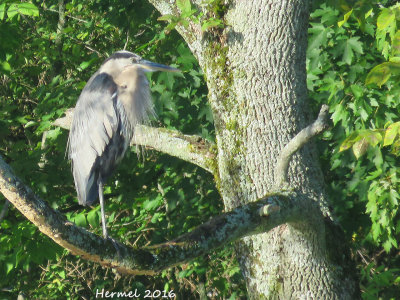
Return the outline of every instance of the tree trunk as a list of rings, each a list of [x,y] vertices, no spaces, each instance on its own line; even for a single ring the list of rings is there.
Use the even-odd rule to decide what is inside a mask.
[[[196,30],[190,31],[186,28],[178,28],[197,57],[205,73],[209,90],[209,100],[214,115],[218,153],[218,166],[219,174],[215,180],[227,210],[264,196],[273,189],[275,182],[274,170],[281,150],[295,134],[311,122],[306,83],[306,57],[308,18],[308,1],[270,0],[236,1],[231,2],[225,9],[223,17],[225,25],[223,30],[215,30],[196,37]],[[356,271],[350,267],[346,250],[339,235],[334,234],[337,230],[330,220],[324,192],[324,183],[315,148],[312,144],[306,146],[294,156],[291,162],[288,176],[291,187],[299,192],[298,205],[304,208],[304,220],[280,226],[269,232],[244,238],[236,244],[238,258],[247,284],[249,297],[253,299],[354,299],[357,295],[356,281],[351,274]]]
[[[308,104],[305,63],[306,59],[308,16],[308,1],[259,1],[234,1],[225,15],[226,29],[223,34],[224,44],[219,47],[208,47],[216,50],[203,58],[203,65],[207,71],[207,81],[209,88],[210,102],[214,113],[218,148],[219,188],[227,210],[261,197],[273,188],[275,182],[274,169],[281,150],[295,134],[311,122]],[[312,145],[308,145],[292,158],[288,176],[291,188],[299,190],[302,196],[298,200],[305,210],[305,219],[292,224],[283,225],[267,233],[244,238],[237,245],[237,255],[246,281],[250,298],[255,299],[267,298],[278,299],[354,299],[355,283],[344,271],[343,263],[329,259],[329,252],[336,249],[327,249],[324,216],[327,212],[322,175],[315,149]]]
[[[230,27],[224,32],[226,39],[224,51],[219,50],[204,58],[207,75],[211,105],[214,113],[217,136],[220,190],[227,210],[263,196],[272,189],[275,182],[274,169],[281,150],[295,134],[311,122],[308,104],[305,63],[306,59],[308,16],[308,1],[260,1],[235,1],[225,15],[226,24]],[[327,249],[324,216],[326,209],[322,175],[314,147],[308,145],[292,159],[288,176],[291,187],[300,191],[299,204],[308,212],[307,219],[278,227],[267,233],[244,238],[237,245],[237,255],[246,280],[250,299],[268,298],[285,299],[353,299],[354,283],[328,255],[332,249]],[[220,55],[225,55],[222,64],[214,59]],[[319,210],[315,210],[315,202],[319,203]]]

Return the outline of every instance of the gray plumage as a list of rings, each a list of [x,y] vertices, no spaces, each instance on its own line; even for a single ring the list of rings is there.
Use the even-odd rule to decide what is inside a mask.
[[[76,105],[68,141],[68,155],[72,165],[72,170],[79,202],[82,205],[92,205],[99,197],[102,210],[103,234],[107,237],[105,222],[102,185],[108,179],[124,155],[134,134],[135,127],[148,119],[148,116],[154,113],[149,86],[145,73],[149,71],[180,71],[177,69],[144,60],[136,54],[126,51],[118,51],[105,60],[97,72],[89,79],[80,96]]]

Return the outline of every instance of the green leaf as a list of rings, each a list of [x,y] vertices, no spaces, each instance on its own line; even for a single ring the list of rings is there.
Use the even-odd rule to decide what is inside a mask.
[[[346,23],[353,12],[353,9],[352,9],[346,13],[343,18],[343,20],[338,22],[338,26],[340,27],[345,23]]]
[[[3,4],[0,4],[0,21],[3,20],[3,19],[5,15],[5,3],[1,3]]]
[[[190,0],[176,0],[177,7],[181,10],[182,14],[187,15],[191,14],[191,4]]]
[[[400,54],[400,30],[398,30],[394,36],[392,42],[392,55],[395,56]]]
[[[14,264],[12,263],[6,263],[6,274],[7,274],[14,268]]]
[[[83,212],[78,214],[73,218],[74,223],[78,226],[86,226],[86,218],[84,213]]]
[[[97,58],[93,58],[88,61],[85,61],[81,63],[79,67],[80,67],[81,70],[84,70],[90,66],[96,61],[97,61]]]
[[[158,197],[155,199],[151,200],[147,200],[143,203],[142,208],[147,211],[153,210],[158,207],[161,203],[161,199]]]
[[[349,65],[351,65],[354,56],[354,52],[356,52],[360,54],[363,54],[362,44],[359,40],[359,37],[351,37],[351,38],[344,40],[339,43],[338,50],[343,52],[342,60]]]
[[[361,86],[357,85],[351,85],[350,88],[352,92],[356,99],[357,98],[361,98],[363,95],[363,88]]]
[[[396,62],[388,62],[389,68],[392,75],[400,75],[400,63]]]
[[[382,174],[382,170],[380,169],[378,169],[370,173],[369,174],[365,179],[368,181],[372,181],[373,180]]]
[[[94,227],[98,227],[100,222],[99,213],[99,209],[97,206],[97,208],[92,210],[88,213],[87,218],[89,224]]]
[[[168,87],[168,89],[172,90],[175,80],[175,74],[170,72],[163,72],[159,74],[157,84],[162,84]]]
[[[50,140],[53,140],[57,138],[62,132],[60,128],[61,127],[57,127],[57,128],[47,131],[47,133],[46,138]]]
[[[6,61],[4,61],[0,64],[1,66],[1,68],[4,72],[9,73],[11,72],[11,68],[10,64]]]
[[[343,120],[347,119],[346,118],[347,113],[344,107],[340,103],[335,106],[334,107],[333,112],[331,116],[332,120],[335,126],[339,121]]]
[[[201,28],[203,32],[204,32],[211,28],[216,27],[220,27],[222,25],[222,21],[217,19],[212,19],[208,20],[203,23]]]
[[[371,227],[372,232],[372,236],[375,241],[377,241],[379,237],[381,234],[381,226],[379,224],[373,223]]]
[[[371,146],[377,146],[382,140],[382,136],[380,132],[379,131],[371,130],[365,130],[363,134],[364,137]]]
[[[383,63],[376,66],[369,72],[365,81],[365,85],[375,84],[379,86],[380,87],[385,83],[387,82],[391,75],[391,72],[388,63]]]
[[[341,152],[346,150],[352,147],[357,140],[358,136],[358,132],[353,132],[344,140],[340,146],[339,151]]]
[[[325,45],[327,42],[327,40],[329,29],[325,27],[321,24],[310,23],[311,27],[308,31],[310,35],[308,47],[308,51],[319,48],[321,45]]]
[[[355,143],[354,144],[352,148],[354,154],[356,158],[357,159],[358,159],[367,151],[369,144],[366,138],[362,138]]]
[[[174,15],[168,14],[166,14],[162,16],[157,19],[157,20],[162,21],[171,21],[176,20],[176,17]]]
[[[393,25],[395,22],[395,16],[394,12],[390,9],[383,9],[381,13],[379,15],[377,19],[377,25],[378,29],[382,30],[386,28],[390,25]]]
[[[391,201],[392,206],[397,206],[398,204],[399,195],[397,191],[393,189],[390,189],[389,196],[389,198]]]
[[[389,62],[391,62],[395,63],[400,64],[400,57],[398,56],[393,56],[395,57],[390,57],[389,60]]]
[[[16,119],[19,123],[23,124],[27,124],[27,122],[28,122],[26,118],[28,116],[19,116],[21,117],[17,117]]]
[[[24,126],[24,128],[27,128],[37,125],[37,122],[33,121],[28,121]]]
[[[34,4],[30,3],[23,2],[18,4],[18,9],[20,14],[28,16],[32,16],[36,17],[39,16],[39,11],[37,7]]]
[[[392,124],[386,129],[385,133],[383,146],[385,146],[392,145],[396,137],[400,132],[400,122],[397,122]]]
[[[180,278],[184,278],[190,276],[193,272],[195,270],[191,269],[187,269],[185,270],[184,270],[180,272],[179,271],[178,277]]]
[[[386,240],[382,245],[384,249],[388,254],[392,248],[392,244],[390,240]]]
[[[16,15],[18,14],[18,4],[16,3],[12,3],[9,7],[7,11],[7,16],[10,20],[11,19]]]
[[[171,22],[167,25],[165,29],[166,31],[170,31],[174,29],[178,23],[178,21],[173,21]]]
[[[369,145],[375,146],[383,139],[379,131],[371,130],[362,130],[354,132],[344,140],[339,149],[340,152],[348,149],[352,147],[353,152],[357,159],[363,155],[367,150]]]
[[[156,212],[151,219],[151,223],[156,223],[158,220],[162,215],[162,213]]]
[[[34,4],[30,3],[23,2],[21,3],[12,3],[9,7],[7,11],[7,15],[10,19],[14,17],[15,15],[19,14],[23,15],[36,17],[39,16],[39,11],[37,7]]]

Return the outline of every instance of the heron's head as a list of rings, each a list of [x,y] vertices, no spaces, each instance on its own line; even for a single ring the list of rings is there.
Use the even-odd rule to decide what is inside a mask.
[[[159,71],[177,72],[181,70],[172,67],[156,63],[142,59],[139,55],[128,51],[122,50],[114,53],[108,58],[105,60],[100,68],[100,72],[104,72],[110,74],[114,79],[123,71],[130,66],[136,66],[146,72]]]

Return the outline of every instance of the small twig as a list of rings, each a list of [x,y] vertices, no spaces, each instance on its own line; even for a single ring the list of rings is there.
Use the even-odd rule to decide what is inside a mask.
[[[129,28],[127,31],[126,37],[126,41],[124,45],[123,50],[126,50],[127,44],[128,46],[129,38]]]
[[[87,43],[91,41],[92,40],[90,40],[86,42],[84,42],[80,40],[70,37],[69,37],[72,41],[77,43],[83,46],[92,52],[96,53],[99,57],[104,58],[105,58],[105,55],[103,54],[99,51],[95,49],[88,44]]]
[[[104,57],[104,55],[102,53],[95,49],[91,47],[86,44],[82,43],[84,46],[86,48],[91,51],[96,53],[96,55],[97,53],[99,57]]]
[[[142,34],[146,32],[146,30],[145,29],[141,30],[133,36],[136,38],[142,35]]]
[[[46,157],[46,153],[44,151],[46,148],[46,143],[48,132],[49,131],[45,131],[42,136],[41,146],[41,150],[43,150],[43,152],[40,160],[38,164],[38,165],[42,170],[44,167],[47,163],[48,162]]]
[[[368,265],[369,263],[365,258],[365,257],[360,250],[357,250],[357,252],[365,264]]]
[[[68,18],[69,18],[79,21],[79,22],[88,23],[88,21],[72,16],[68,15],[64,15]],[[59,12],[58,10],[52,9],[45,7],[44,6],[44,10],[56,13],[58,14]]]
[[[315,136],[319,134],[325,130],[329,127],[328,120],[327,122],[328,116],[329,106],[324,104],[322,106],[317,119],[313,123],[302,130],[284,147],[278,159],[275,171],[277,187],[280,188],[288,183],[287,174],[288,169],[290,160],[293,154],[295,153],[307,143]]]
[[[3,220],[7,213],[9,206],[10,202],[6,199],[3,207],[0,213],[0,224],[2,220]]]

